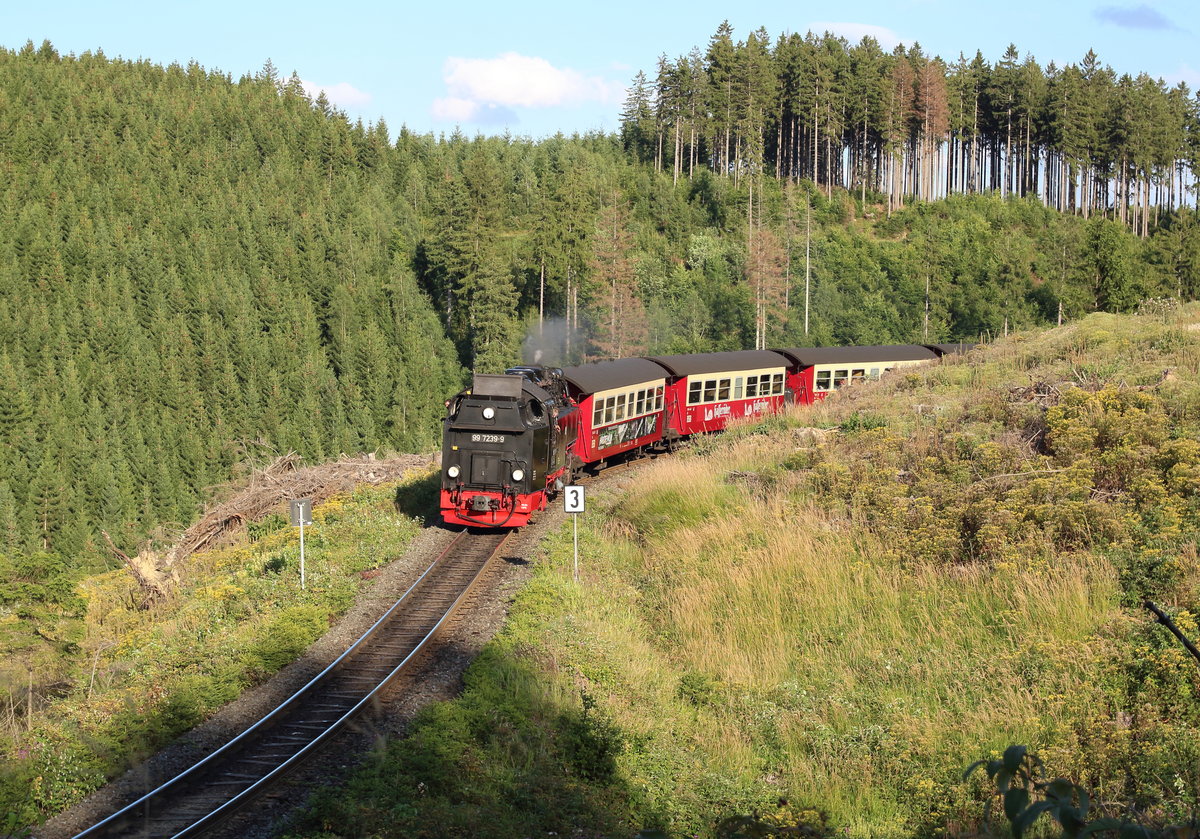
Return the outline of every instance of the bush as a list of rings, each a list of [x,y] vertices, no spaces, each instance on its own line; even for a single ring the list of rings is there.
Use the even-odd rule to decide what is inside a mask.
[[[247,666],[250,671],[260,676],[275,672],[293,661],[329,627],[325,611],[319,607],[311,605],[300,605],[287,608],[269,622],[247,652]]]
[[[879,414],[860,411],[856,411],[840,425],[842,433],[852,433],[877,429],[886,427],[888,423],[887,419]]]

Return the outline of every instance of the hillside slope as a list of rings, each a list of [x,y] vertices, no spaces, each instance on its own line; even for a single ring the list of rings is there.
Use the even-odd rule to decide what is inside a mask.
[[[433,441],[443,399],[462,381],[463,367],[497,370],[518,360],[526,325],[544,313],[551,323],[531,330],[529,345],[557,364],[592,356],[746,348],[761,334],[777,345],[909,342],[997,334],[1103,308],[1129,308],[1145,295],[1190,296],[1198,286],[1200,229],[1191,210],[1165,216],[1145,241],[1099,215],[1087,222],[1026,201],[984,196],[911,206],[888,217],[877,195],[818,190],[810,184],[698,172],[677,181],[641,162],[614,137],[422,137],[356,124],[271,68],[240,80],[200,67],[111,60],[100,53],[61,57],[49,43],[0,53],[0,410],[0,554],[22,558],[43,550],[75,566],[99,562],[101,527],[126,551],[163,525],[187,526],[209,493],[245,465],[294,450],[313,463],[342,452],[425,449]],[[802,306],[807,252],[811,259],[811,313]]]
[[[125,567],[84,576],[75,587],[55,585],[39,616],[42,646],[31,650],[22,633],[24,618],[10,613],[0,617],[0,674],[11,685],[27,678],[36,695],[27,705],[10,704],[0,723],[0,835],[18,834],[80,801],[129,768],[136,766],[220,710],[222,718],[157,760],[153,772],[177,771],[232,737],[271,708],[345,650],[427,567],[431,543],[440,536],[420,525],[435,503],[436,474],[428,456],[408,455],[389,460],[357,460],[257,475],[210,514],[178,545],[180,557],[164,587],[147,591]],[[299,529],[288,525],[286,497],[301,494],[316,498],[312,526],[306,528],[306,587],[300,587]],[[70,835],[107,814],[94,807],[82,819],[77,812],[47,835]],[[121,792],[104,800],[107,807],[144,790],[146,775],[130,773]],[[278,685],[251,692],[296,660],[299,670]],[[37,589],[29,580],[9,584],[11,588]],[[228,706],[246,694],[249,705]],[[348,624],[341,619],[352,610],[358,616]]]
[[[1045,334],[1023,334],[970,354],[854,388],[819,406],[717,437],[652,465],[627,493],[597,496],[581,522],[581,581],[573,583],[570,530],[549,546],[501,635],[471,669],[464,698],[431,711],[408,739],[391,744],[346,790],[330,790],[295,836],[629,835],[646,826],[676,836],[711,835],[719,818],[755,812],[783,824],[806,823],[816,835],[887,836],[977,835],[987,791],[981,778],[961,779],[964,766],[1020,741],[1039,751],[1051,772],[1074,778],[1114,813],[1132,804],[1153,823],[1186,819],[1200,785],[1200,672],[1175,641],[1138,604],[1146,596],[1166,605],[1194,638],[1200,597],[1196,543],[1200,514],[1200,308],[1133,316],[1096,315]]]

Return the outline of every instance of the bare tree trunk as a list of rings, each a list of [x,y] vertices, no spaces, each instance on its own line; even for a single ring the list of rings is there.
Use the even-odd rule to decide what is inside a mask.
[[[927,271],[925,288],[923,340],[927,343],[929,339],[929,323],[930,301],[930,284],[931,282],[930,275]]]
[[[680,120],[678,116],[675,121],[674,132],[673,159],[673,185],[677,185],[679,178],[682,173],[682,137],[680,129]]]
[[[693,118],[690,125],[689,146],[689,163],[688,174],[689,180],[693,178],[696,159],[696,141],[695,118],[694,105],[693,107]]]
[[[807,196],[806,235],[805,280],[804,329],[806,337],[809,333],[810,294],[811,276],[811,225],[812,209],[811,196]]]
[[[812,176],[814,184],[819,184],[819,168],[818,157],[819,143],[818,139],[819,133],[818,129],[819,123],[817,105],[815,99],[813,109],[813,125],[811,141],[812,143]],[[819,87],[816,98],[819,99]]]
[[[775,159],[775,175],[777,182],[782,182],[784,177],[784,172],[786,168],[785,153],[785,131],[782,108],[777,116],[778,120],[776,136]]]

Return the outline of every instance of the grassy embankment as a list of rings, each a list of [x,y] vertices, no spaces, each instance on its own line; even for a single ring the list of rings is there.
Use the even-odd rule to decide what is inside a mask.
[[[1050,333],[1018,337],[962,358],[892,376],[755,428],[743,428],[651,465],[626,494],[594,496],[581,526],[582,576],[572,583],[569,528],[552,540],[501,634],[472,667],[462,699],[429,710],[410,738],[383,749],[347,790],[331,791],[296,828],[298,835],[459,836],[631,835],[644,826],[675,836],[710,835],[721,817],[747,812],[849,836],[964,835],[979,829],[986,790],[982,778],[960,779],[963,766],[1020,741],[1038,750],[1050,769],[1090,787],[1099,802],[1136,804],[1151,821],[1178,819],[1196,805],[1200,756],[1197,667],[1137,604],[1147,595],[1174,609],[1180,626],[1195,637],[1199,594],[1195,543],[1200,502],[1200,308],[1150,317],[1094,316]],[[803,432],[809,426],[841,429],[826,435]]]
[[[35,709],[10,708],[4,737],[0,798],[6,833],[42,820],[81,799],[114,775],[212,714],[218,707],[299,657],[352,603],[372,570],[400,555],[421,527],[410,502],[427,480],[417,477],[336,497],[314,509],[314,525],[306,530],[306,590],[300,591],[298,533],[280,513],[252,525],[241,541],[231,547],[193,555],[180,571],[180,583],[170,599],[147,608],[132,576],[123,569],[86,577],[64,596],[60,632],[57,667],[70,674],[57,695]],[[20,614],[7,609],[0,622],[21,621]]]

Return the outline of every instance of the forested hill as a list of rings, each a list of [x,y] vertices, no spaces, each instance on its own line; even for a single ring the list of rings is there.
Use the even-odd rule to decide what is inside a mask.
[[[236,464],[293,449],[316,461],[342,451],[430,448],[445,394],[462,381],[458,359],[416,281],[397,233],[397,173],[384,127],[354,128],[303,96],[297,83],[281,86],[267,76],[239,81],[201,69],[107,60],[102,54],[60,59],[47,44],[40,51],[0,52],[0,460],[0,554],[44,550],[70,556],[95,546],[100,527],[129,549],[157,523],[190,522],[210,486],[228,481]]]
[[[543,361],[787,345],[912,342],[973,338],[1076,317],[1097,308],[1128,309],[1149,295],[1194,296],[1200,287],[1200,237],[1194,211],[1163,206],[1141,237],[1117,220],[1118,209],[1063,215],[1031,197],[969,196],[904,206],[865,183],[849,190],[718,161],[716,144],[685,147],[707,164],[679,170],[647,160],[635,136],[438,138],[354,123],[270,67],[240,80],[199,67],[110,60],[101,54],[62,56],[48,44],[0,53],[0,505],[0,566],[12,560],[26,579],[44,578],[49,557],[99,556],[101,529],[128,551],[160,525],[189,522],[210,491],[247,463],[292,449],[314,462],[341,451],[427,449],[435,443],[443,399],[474,369],[493,371],[520,360],[522,335],[546,351]],[[710,136],[713,125],[696,121],[697,136]]]

